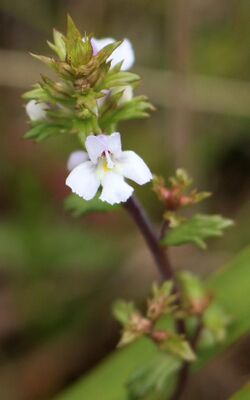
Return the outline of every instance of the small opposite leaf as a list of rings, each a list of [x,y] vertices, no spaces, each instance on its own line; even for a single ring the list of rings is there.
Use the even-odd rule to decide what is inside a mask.
[[[166,351],[170,353],[175,356],[179,357],[184,360],[187,361],[193,361],[197,358],[196,357],[189,343],[182,336],[176,335],[174,335],[170,337],[161,345],[162,350]]]
[[[126,325],[130,320],[134,313],[138,312],[137,311],[133,303],[131,302],[127,302],[120,300],[121,301],[116,301],[113,307],[113,314],[116,320],[120,322],[122,325]]]
[[[74,216],[77,217],[83,216],[94,212],[104,212],[113,211],[119,207],[117,206],[112,206],[105,202],[102,202],[99,198],[95,198],[89,201],[86,201],[77,195],[71,194],[66,199],[64,203],[65,205],[65,209],[71,211]]]
[[[190,243],[194,244],[203,249],[207,248],[206,247],[205,239],[212,237],[217,237],[222,236],[223,230],[233,225],[233,223],[230,219],[226,219],[218,215],[196,215],[190,219],[173,229],[169,231],[165,237],[162,242],[163,245],[172,246],[177,246]]]

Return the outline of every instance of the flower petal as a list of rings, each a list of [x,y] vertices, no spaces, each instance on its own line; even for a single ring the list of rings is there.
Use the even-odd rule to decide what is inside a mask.
[[[100,198],[103,201],[105,201],[112,205],[114,204],[118,204],[122,202],[126,202],[128,199],[132,194],[134,189],[129,185],[125,182],[122,176],[113,172],[109,172],[104,175],[102,182],[103,189]]]
[[[124,39],[120,46],[116,49],[114,51],[107,61],[111,61],[111,67],[113,67],[117,64],[123,61],[122,67],[121,68],[122,70],[126,70],[130,69],[133,65],[135,61],[135,57],[134,52],[132,45],[132,44],[129,39]],[[107,45],[115,42],[115,39],[111,38],[106,38],[100,39],[92,38],[91,41],[93,49],[94,54],[96,54]]]
[[[89,160],[88,154],[87,152],[78,150],[79,151],[72,152],[69,157],[68,159],[67,166],[68,171],[71,171],[76,167],[82,163],[88,160]]]
[[[105,135],[101,135],[95,136],[96,135],[91,135],[89,136],[88,136],[85,142],[85,146],[87,150],[90,159],[93,163],[97,163],[98,158],[102,155],[102,153],[108,150],[108,143],[107,138],[109,137]]]
[[[103,38],[101,39],[91,38],[91,42],[93,50],[93,54],[95,55],[101,50],[108,45],[115,42],[115,39],[111,38]]]
[[[121,156],[119,160],[119,164],[120,170],[123,176],[136,182],[137,184],[142,185],[148,182],[152,179],[152,175],[148,167],[145,163],[142,158],[138,156],[135,152],[131,151],[124,151]]]
[[[129,101],[133,99],[133,90],[132,86],[128,86],[130,85],[124,87],[124,91],[121,98],[120,99],[118,105],[120,105],[120,106]]]
[[[26,105],[26,112],[30,119],[30,120],[35,121],[43,120],[46,119],[46,109],[49,107],[44,103],[38,103],[34,100],[30,100]]]
[[[120,132],[115,132],[108,136],[107,137],[107,144],[108,148],[107,150],[111,152],[115,157],[120,157],[122,153],[121,142]]]
[[[132,44],[129,39],[124,39],[120,46],[113,52],[110,58],[112,60],[111,65],[112,67],[119,63],[119,62],[123,61],[123,63],[121,69],[122,71],[128,70],[132,67],[135,61],[135,57],[134,52],[132,45]]]
[[[121,141],[120,134],[119,132],[115,132],[110,135],[97,135],[99,136],[92,135],[88,136],[85,143],[85,146],[87,150],[89,157],[92,162],[96,164],[98,160],[98,159],[103,153],[108,152],[109,152],[118,157],[122,154],[121,147]]]
[[[66,185],[70,187],[73,193],[75,193],[86,200],[91,200],[95,195],[100,185],[99,179],[97,178],[95,165],[91,161],[87,161],[79,165],[71,171],[69,175],[66,180]]]

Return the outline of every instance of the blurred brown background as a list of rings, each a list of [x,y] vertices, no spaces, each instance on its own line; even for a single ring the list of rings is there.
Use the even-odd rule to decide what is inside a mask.
[[[237,220],[237,226],[218,242],[211,242],[211,252],[205,254],[187,246],[171,253],[176,268],[190,268],[204,276],[217,269],[249,242],[250,205],[249,200],[250,154],[250,53],[249,48],[250,26],[250,0],[61,0],[0,0],[0,110],[1,132],[0,163],[0,400],[29,400],[50,399],[91,368],[115,347],[119,331],[111,316],[110,307],[116,297],[128,297],[141,302],[153,279],[157,277],[153,264],[141,238],[123,210],[107,215],[94,215],[82,220],[76,220],[63,209],[63,201],[68,192],[64,183],[67,172],[65,166],[70,151],[77,149],[78,143],[66,137],[60,140],[56,138],[38,145],[22,140],[28,123],[20,95],[37,81],[44,68],[27,53],[49,53],[46,40],[51,39],[53,26],[65,32],[66,12],[70,13],[83,33],[92,32],[97,37],[110,36],[119,39],[127,37],[132,41],[136,52],[136,64],[133,70],[142,76],[142,84],[139,91],[148,95],[157,109],[150,120],[124,123],[120,129],[124,137],[124,148],[134,148],[147,162],[153,171],[168,177],[177,167],[184,167],[193,175],[199,188],[214,192],[214,197],[203,206],[203,211],[220,213]],[[249,371],[249,364],[242,355],[249,347],[247,340],[203,373],[197,399],[225,399],[238,386]],[[137,192],[159,225],[162,210],[150,189],[142,188]],[[204,391],[209,382],[215,388],[216,398],[213,392]],[[226,366],[228,378],[215,372]]]

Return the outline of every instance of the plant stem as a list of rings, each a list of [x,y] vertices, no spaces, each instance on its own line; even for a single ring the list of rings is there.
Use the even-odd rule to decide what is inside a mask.
[[[178,379],[175,390],[171,398],[171,400],[180,400],[180,399],[186,388],[188,381],[190,369],[190,363],[188,362],[184,362],[179,374]],[[195,350],[197,346],[200,336],[203,325],[201,320],[199,320],[199,321],[193,336],[190,342],[192,348]]]
[[[165,280],[174,280],[174,274],[167,254],[164,248],[160,246],[157,236],[147,215],[145,211],[139,202],[136,198],[132,196],[125,204],[125,207],[133,218],[142,234],[152,254],[162,278]]]
[[[146,213],[144,209],[136,198],[133,195],[124,205],[136,223],[144,238],[149,248],[156,263],[158,269],[163,280],[172,280],[174,285],[174,292],[177,296],[177,303],[179,303],[179,293],[177,281],[168,256],[165,248],[162,247],[159,242],[158,237],[154,230],[150,220]],[[182,320],[178,320],[176,323],[178,333],[185,335],[185,322]]]

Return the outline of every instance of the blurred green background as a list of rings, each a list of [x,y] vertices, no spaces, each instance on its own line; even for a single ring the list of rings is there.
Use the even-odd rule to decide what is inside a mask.
[[[250,204],[249,200],[250,162],[250,53],[249,48],[250,26],[250,0],[61,0],[0,0],[0,110],[1,132],[0,163],[0,398],[4,400],[27,400],[50,399],[92,368],[115,347],[119,334],[118,328],[111,316],[111,303],[119,296],[142,302],[153,279],[158,279],[149,253],[136,229],[122,209],[111,214],[89,216],[83,220],[77,220],[64,210],[63,203],[68,191],[65,185],[67,157],[71,151],[78,148],[78,143],[68,137],[52,139],[39,145],[23,140],[23,135],[27,129],[27,120],[21,94],[37,81],[44,68],[27,53],[50,53],[45,41],[51,39],[53,27],[65,32],[66,12],[70,13],[83,33],[93,33],[97,37],[109,36],[119,39],[127,37],[132,41],[136,52],[136,64],[133,70],[142,76],[142,84],[138,91],[147,94],[157,109],[150,120],[124,123],[120,129],[123,134],[125,149],[135,149],[147,162],[153,171],[167,177],[173,173],[176,167],[184,167],[189,171],[200,189],[212,191],[214,195],[203,207],[203,211],[223,214],[236,220],[236,226],[221,240],[210,243],[210,252],[205,253],[188,246],[172,251],[171,256],[176,267],[190,269],[205,277],[216,270],[250,242]],[[250,347],[248,339],[234,350],[234,365],[229,354],[218,360],[217,373],[209,366],[200,378],[199,399],[225,399],[250,371],[249,361],[242,362],[242,356]],[[145,187],[138,189],[138,195],[153,216],[155,224],[159,224],[162,211],[152,191]],[[213,385],[217,397],[211,394],[206,396],[208,386]],[[225,369],[231,378],[225,380]]]

